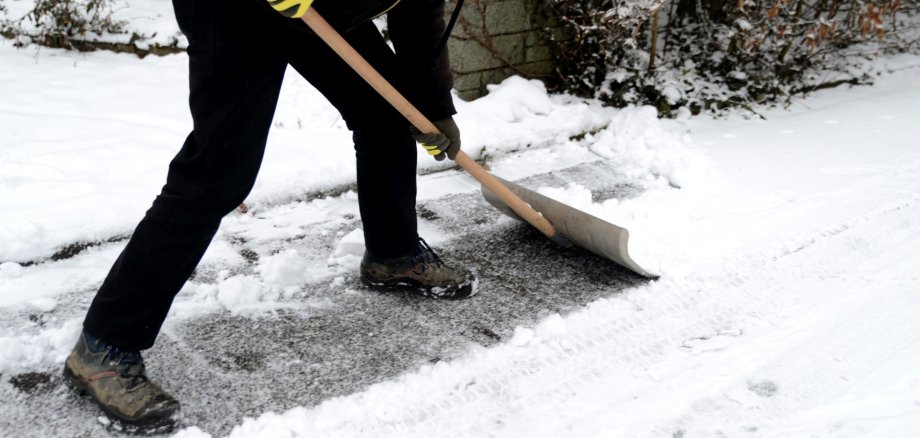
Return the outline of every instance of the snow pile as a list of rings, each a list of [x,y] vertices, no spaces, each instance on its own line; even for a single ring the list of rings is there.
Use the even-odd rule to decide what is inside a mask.
[[[331,254],[325,258],[325,264],[300,253],[295,249],[287,249],[275,254],[261,257],[254,269],[255,274],[242,274],[223,269],[217,273],[216,283],[188,282],[182,290],[183,300],[175,304],[173,315],[194,317],[204,311],[228,311],[236,315],[255,317],[289,306],[299,307],[304,305],[304,299],[308,293],[304,286],[322,281],[331,281],[331,285],[338,286],[344,283],[343,273],[356,272],[364,252],[363,233],[360,228],[347,233],[341,232],[341,237]],[[214,244],[216,255],[210,250],[203,264],[211,263],[220,266],[230,255],[237,256],[235,251],[223,248],[227,244],[217,240]]]
[[[564,346],[571,346],[572,344],[566,340],[569,333],[569,329],[566,321],[559,313],[555,313],[542,320],[536,327],[532,329],[524,327],[516,327],[509,344],[518,347],[524,347],[530,345],[537,345],[545,342],[552,343],[558,343]]]
[[[257,275],[229,275],[229,271],[222,271],[219,276],[215,298],[223,307],[234,314],[252,316],[284,306],[278,299],[288,298],[303,291],[303,286],[310,277],[311,263],[293,248],[274,255],[261,258],[256,268]],[[202,292],[206,300],[214,292],[206,285],[202,285]]]
[[[309,265],[308,260],[303,257],[294,249],[289,249],[278,254],[261,258],[258,265],[257,270],[263,280],[267,283],[283,287],[298,287],[304,283]]]
[[[592,102],[559,95],[550,96],[542,82],[514,76],[504,80],[501,84],[488,86],[489,94],[470,103],[455,99],[458,113],[455,117],[463,135],[464,151],[477,158],[481,153],[505,153],[527,147],[538,146],[543,147],[568,141],[572,137],[607,126],[607,115],[613,110]]]
[[[263,285],[258,279],[252,276],[240,275],[236,275],[222,280],[218,282],[217,300],[232,313],[237,314],[243,314],[255,312],[263,297]]]
[[[680,125],[659,120],[653,107],[632,107],[616,111],[612,116],[607,127],[595,135],[589,134],[583,141],[593,152],[607,159],[613,172],[624,175],[626,180],[643,185],[646,190],[636,199],[609,198],[596,203],[591,189],[577,183],[570,183],[564,187],[541,187],[536,190],[542,194],[629,230],[630,234],[629,252],[632,258],[647,271],[657,274],[675,274],[687,268],[682,235],[669,232],[675,214],[686,213],[689,220],[700,220],[699,213],[693,205],[693,196],[706,190],[712,183],[714,175],[707,155],[696,147],[689,134],[679,131]]]
[[[631,258],[644,269],[653,274],[660,275],[664,274],[682,276],[687,274],[688,247],[692,247],[679,229],[675,229],[668,218],[685,214],[686,209],[692,209],[692,202],[686,200],[680,190],[667,186],[650,188],[637,198],[623,200],[612,198],[598,202],[593,201],[594,194],[591,190],[578,183],[571,183],[564,187],[541,187],[536,190],[542,194],[618,226],[625,228],[629,231],[628,251]]]
[[[603,212],[603,204],[593,202],[593,194],[591,190],[581,184],[575,183],[570,183],[564,187],[541,187],[537,189],[537,192],[546,196],[554,199],[579,210],[598,216]],[[604,202],[616,202],[615,198]]]
[[[346,269],[357,269],[364,254],[365,248],[363,229],[356,229],[342,236],[328,260],[329,265],[337,265]]]
[[[694,150],[692,140],[689,134],[676,132],[664,126],[663,122],[657,118],[657,110],[651,106],[629,108],[616,112],[610,121],[609,126],[596,135],[586,139],[591,145],[591,150],[615,164],[616,169],[633,179],[665,178],[672,186],[683,187],[705,177],[709,164],[705,156]]]
[[[49,364],[61,364],[72,349],[82,328],[82,319],[78,318],[69,320],[57,327],[41,329],[35,333],[0,336],[0,374],[4,374],[45,368]],[[47,302],[38,304],[47,306]]]
[[[212,295],[222,307],[236,315],[254,316],[286,306],[280,300],[303,295],[304,285],[319,278],[327,277],[336,271],[312,266],[310,260],[299,254],[297,250],[291,249],[260,259],[255,269],[257,275],[230,275],[229,271],[219,272],[216,295],[208,284],[199,285],[198,290],[192,290],[192,295],[198,295],[192,301],[207,302]]]
[[[24,269],[20,264],[12,262],[8,262],[0,264],[0,279],[7,279],[18,278],[23,275]]]

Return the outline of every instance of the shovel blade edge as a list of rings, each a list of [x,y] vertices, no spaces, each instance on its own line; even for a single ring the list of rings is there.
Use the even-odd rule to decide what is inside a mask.
[[[629,256],[628,249],[629,234],[628,230],[540,194],[503,179],[496,177],[510,190],[540,213],[564,236],[573,244],[611,261],[647,278],[657,278],[658,276],[642,268]],[[519,216],[483,185],[481,189],[486,201],[507,216],[523,221]]]

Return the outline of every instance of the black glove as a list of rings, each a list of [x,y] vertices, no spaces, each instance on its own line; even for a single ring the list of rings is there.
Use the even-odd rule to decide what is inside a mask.
[[[421,133],[416,127],[410,126],[411,133],[414,140],[423,146],[429,154],[434,156],[437,161],[442,161],[445,157],[454,160],[461,148],[460,132],[452,117],[447,118],[431,122],[439,129],[440,133],[436,134],[429,134]]]

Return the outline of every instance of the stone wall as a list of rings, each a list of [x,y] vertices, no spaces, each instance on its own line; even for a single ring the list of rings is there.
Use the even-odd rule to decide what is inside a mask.
[[[469,100],[486,94],[486,85],[497,83],[512,75],[531,77],[547,76],[552,73],[554,65],[550,50],[541,40],[543,29],[542,21],[538,17],[539,0],[466,0],[460,17],[449,40],[448,47],[450,51],[452,68],[455,76],[455,87],[459,92],[461,98]],[[453,9],[457,0],[452,0],[447,3],[448,15]]]

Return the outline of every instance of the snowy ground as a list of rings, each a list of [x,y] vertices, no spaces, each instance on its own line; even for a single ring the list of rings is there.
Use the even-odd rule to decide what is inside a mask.
[[[916,268],[920,259],[920,58],[907,56],[883,61],[890,71],[873,87],[829,90],[758,119],[658,121],[650,109],[609,109],[576,99],[546,95],[539,83],[512,78],[480,101],[458,102],[465,149],[501,175],[631,229],[631,251],[640,264],[663,275],[651,283],[586,253],[561,253],[537,234],[488,208],[472,179],[419,153],[421,233],[450,260],[470,266],[483,278],[481,295],[461,303],[445,303],[372,293],[362,288],[353,274],[362,250],[349,135],[333,110],[293,73],[285,85],[262,174],[248,202],[249,212],[229,215],[201,267],[179,297],[157,346],[146,354],[151,374],[184,403],[180,436],[325,436],[920,437],[920,281]],[[99,410],[67,393],[57,376],[92,294],[163,181],[167,164],[189,130],[184,56],[149,58],[14,48],[0,42],[0,47],[0,280],[0,436],[119,436],[99,419]]]

